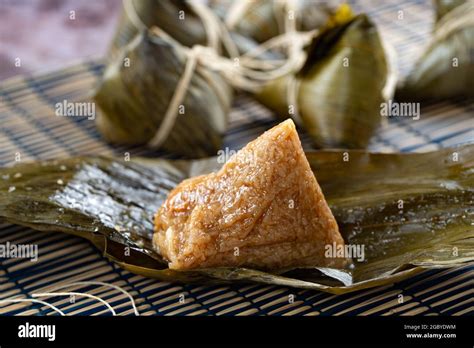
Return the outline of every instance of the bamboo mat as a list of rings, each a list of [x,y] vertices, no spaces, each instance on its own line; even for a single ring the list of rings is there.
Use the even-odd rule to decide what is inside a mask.
[[[414,315],[472,315],[474,264],[458,268],[426,271],[416,276],[392,285],[374,288],[344,295],[333,295],[320,292],[254,284],[236,284],[225,286],[182,285],[154,280],[132,274],[107,261],[91,244],[79,238],[63,234],[39,232],[24,227],[0,223],[0,243],[37,244],[40,256],[37,262],[19,259],[2,259],[0,266],[0,300],[12,297],[25,298],[35,292],[44,291],[56,286],[86,281],[102,282],[117,286],[129,292],[135,300],[139,313],[143,315]],[[113,147],[104,142],[96,130],[93,121],[83,117],[56,117],[53,106],[58,102],[84,100],[90,95],[104,68],[100,60],[91,60],[62,70],[35,76],[24,76],[3,82],[0,88],[0,166],[12,165],[18,152],[23,160],[62,158],[77,155],[122,155],[127,151],[133,156],[167,156],[139,147]],[[401,119],[390,120],[373,139],[369,149],[376,151],[391,152],[427,151],[474,141],[474,106],[465,99],[422,106],[421,120]],[[384,38],[393,44],[399,54],[398,66],[402,76],[408,72],[413,61],[427,42],[432,24],[431,3],[424,1],[401,2],[392,0],[383,2],[367,0],[352,3],[356,11],[366,10],[378,24]],[[230,149],[237,149],[277,123],[270,112],[243,94],[236,99],[225,143]],[[108,302],[119,315],[134,315],[130,299],[118,289],[103,285],[75,285],[66,290],[92,294]],[[66,297],[41,298],[69,315],[112,315],[100,301],[78,295],[73,303]],[[0,304],[0,314],[15,315],[58,315],[50,307],[41,304],[17,303],[13,304]],[[305,149],[312,148],[304,131],[301,135]],[[397,19],[400,10],[405,12],[403,22]]]

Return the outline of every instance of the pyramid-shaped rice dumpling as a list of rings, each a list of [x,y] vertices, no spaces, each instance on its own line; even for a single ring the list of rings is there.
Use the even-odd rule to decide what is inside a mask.
[[[288,120],[266,132],[230,158],[218,172],[185,180],[172,191],[156,215],[155,220],[154,246],[169,263],[170,268],[183,270],[196,268],[241,266],[262,269],[275,269],[304,266],[323,266],[338,267],[344,265],[344,259],[325,258],[325,246],[343,246],[344,242],[339,232],[338,227],[306,158],[293,122]]]

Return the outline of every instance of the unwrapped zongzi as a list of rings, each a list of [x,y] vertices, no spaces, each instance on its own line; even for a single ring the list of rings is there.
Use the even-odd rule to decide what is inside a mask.
[[[156,215],[154,241],[155,248],[168,261],[170,269],[187,269],[230,266],[242,266],[260,269],[276,269],[301,266],[343,266],[345,258],[325,257],[326,247],[342,247],[344,243],[334,218],[305,156],[293,122],[288,120],[268,131],[238,152],[217,172],[185,180],[172,191]]]

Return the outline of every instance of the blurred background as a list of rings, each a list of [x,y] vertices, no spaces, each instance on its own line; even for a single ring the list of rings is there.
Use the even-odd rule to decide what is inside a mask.
[[[0,81],[18,74],[35,72],[56,69],[87,57],[95,57],[104,55],[112,38],[121,8],[121,0],[0,0]],[[21,58],[21,66],[15,66],[15,58]]]
[[[120,15],[122,0],[0,0],[0,80],[20,74],[54,70],[77,62],[85,58],[97,58],[106,54]],[[375,14],[384,13],[371,18],[377,23],[382,36],[396,48],[399,54],[398,68],[404,76],[426,44],[432,30],[434,11],[426,11],[427,6],[432,7],[431,0],[404,0],[399,2],[404,11],[401,18],[393,3],[377,0],[353,0],[347,1],[357,13],[369,9]],[[418,46],[411,46],[409,54],[405,54],[406,43],[402,39],[409,35],[412,41],[420,41]],[[15,58],[21,58],[21,66],[15,66]],[[71,19],[71,11],[74,11],[75,18]],[[392,32],[397,32],[401,35],[394,36]],[[392,7],[394,11],[386,11]]]

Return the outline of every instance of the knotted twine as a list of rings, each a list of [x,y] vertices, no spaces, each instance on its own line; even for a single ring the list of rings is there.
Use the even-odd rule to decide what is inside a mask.
[[[287,97],[290,105],[294,106],[294,112],[292,116],[299,120],[296,101],[299,87],[297,80],[291,73],[300,70],[306,59],[306,53],[304,49],[317,34],[317,30],[302,32],[296,31],[296,14],[294,2],[290,0],[275,3],[274,10],[276,19],[282,18],[277,14],[283,13],[284,17],[282,34],[272,38],[240,56],[238,50],[229,32],[249,8],[250,1],[235,1],[229,10],[224,22],[206,5],[195,1],[188,1],[189,6],[202,22],[207,38],[207,46],[195,45],[190,48],[183,46],[161,29],[155,26],[149,29],[139,17],[131,0],[123,0],[124,9],[131,22],[140,31],[149,31],[155,35],[169,40],[175,44],[181,46],[186,57],[186,61],[184,70],[178,81],[177,85],[161,123],[156,132],[147,145],[152,148],[158,148],[165,142],[175,123],[178,113],[178,107],[182,104],[195,71],[202,72],[208,69],[219,73],[226,81],[233,88],[251,92],[257,92],[267,83],[284,76],[290,76],[289,82],[287,86]],[[269,60],[258,58],[262,53],[277,48],[286,48],[286,59],[278,60]],[[220,43],[225,49],[231,58],[225,57],[219,54]]]

